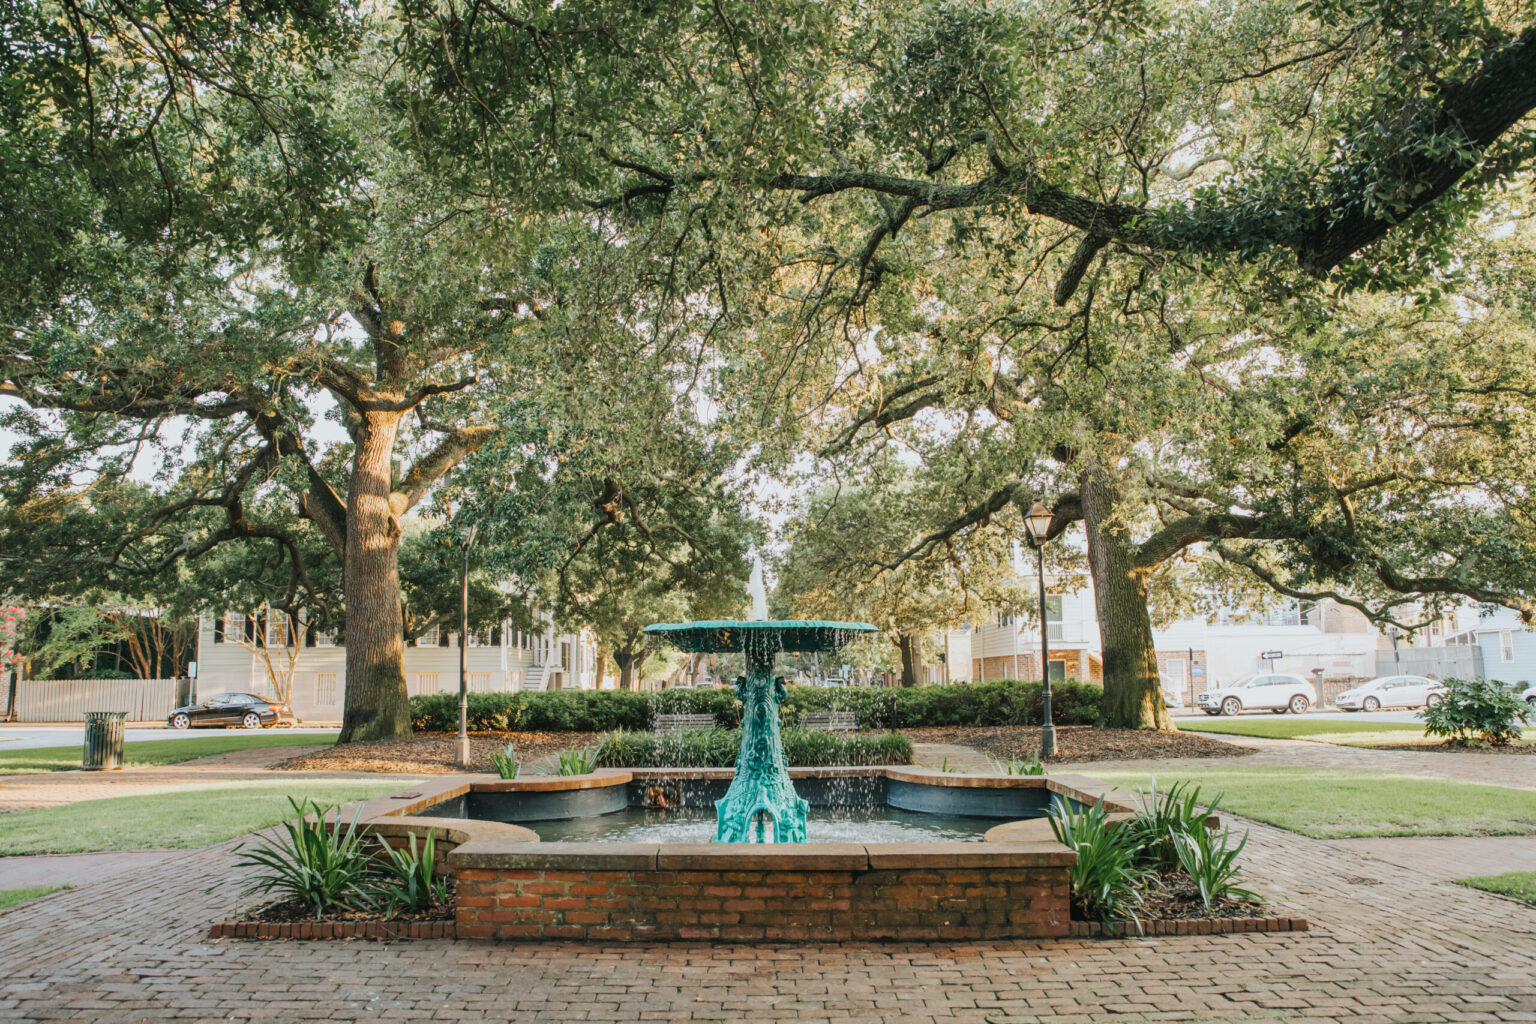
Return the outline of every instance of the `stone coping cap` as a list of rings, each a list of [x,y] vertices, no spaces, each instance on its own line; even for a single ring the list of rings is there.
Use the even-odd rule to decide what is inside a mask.
[[[1048,830],[1044,841],[990,841],[983,843],[929,842],[870,844],[867,848],[871,869],[972,868],[991,868],[1069,866],[1077,862],[1078,854],[1057,842]]]
[[[449,863],[454,869],[541,870],[655,870],[661,843],[614,843],[592,842],[542,843],[511,849],[501,841],[473,841],[462,845],[449,854]]]
[[[552,792],[601,788],[628,784],[632,778],[632,773],[626,770],[610,769],[600,769],[590,774],[570,776],[531,776],[508,780],[493,776],[475,777],[471,783],[471,789],[476,792]]]
[[[887,778],[899,781],[950,788],[1048,788],[1048,776],[1017,776],[990,774],[964,774],[947,772],[921,767],[886,768],[885,773]]]
[[[869,868],[869,854],[866,845],[854,843],[756,844],[747,843],[674,843],[661,846],[657,866],[663,870],[750,870],[815,871],[863,871]]]
[[[393,816],[365,823],[362,827],[370,834],[385,837],[424,836],[429,830],[434,831],[440,840],[460,846],[475,842],[516,843],[521,844],[540,843],[540,836],[531,829],[510,823],[475,819],[447,819],[435,817]]]

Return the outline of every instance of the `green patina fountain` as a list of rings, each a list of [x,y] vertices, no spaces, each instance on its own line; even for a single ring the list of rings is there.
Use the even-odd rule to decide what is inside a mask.
[[[743,707],[742,738],[733,780],[725,797],[718,801],[716,842],[805,842],[807,803],[796,794],[787,769],[779,725],[779,707],[786,694],[785,684],[772,676],[775,659],[780,652],[836,652],[861,633],[875,632],[876,627],[863,623],[812,621],[704,621],[681,624],[653,624],[645,632],[689,653],[743,653],[746,659],[746,674],[736,685]]]

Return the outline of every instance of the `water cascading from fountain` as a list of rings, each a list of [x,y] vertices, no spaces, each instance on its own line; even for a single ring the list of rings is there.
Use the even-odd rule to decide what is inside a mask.
[[[774,661],[780,652],[837,651],[861,633],[875,632],[875,626],[863,623],[808,621],[711,621],[682,624],[654,624],[644,631],[687,652],[708,653],[741,652],[746,658],[746,675],[735,685],[743,706],[742,738],[733,779],[727,794],[716,803],[717,819],[716,842],[804,842],[807,802],[796,794],[786,766],[778,711],[787,692],[784,682],[773,675]]]

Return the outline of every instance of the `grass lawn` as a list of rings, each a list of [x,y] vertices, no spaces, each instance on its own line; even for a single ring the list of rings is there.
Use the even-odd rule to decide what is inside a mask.
[[[253,748],[293,746],[322,746],[334,743],[336,734],[296,734],[284,732],[218,734],[171,739],[128,742],[124,748],[124,764],[128,766],[156,766],[172,764],[206,756]],[[77,769],[81,767],[82,745],[0,751],[0,775],[32,773]]]
[[[1481,876],[1460,880],[1458,884],[1490,892],[1510,896],[1536,906],[1536,872],[1513,872],[1490,876]]]
[[[330,804],[385,794],[411,786],[411,778],[374,782],[277,779],[180,788],[164,792],[85,801],[61,806],[6,813],[0,835],[0,856],[32,854],[205,847],[276,823],[291,815],[287,796]]]
[[[8,908],[29,900],[54,892],[70,888],[70,886],[64,885],[62,886],[39,886],[27,888],[6,890],[0,890],[0,909]]]
[[[1423,725],[1419,723],[1361,720],[1345,721],[1286,716],[1261,716],[1246,715],[1229,718],[1178,719],[1177,723],[1179,731],[1229,734],[1285,739],[1348,734],[1404,733],[1419,736],[1423,736]]]
[[[1220,768],[1158,772],[1156,778],[1160,788],[1182,778],[1200,786],[1207,797],[1221,796],[1220,809],[1314,837],[1325,839],[1378,836],[1509,835],[1536,834],[1536,792],[1482,784],[1381,773],[1339,774],[1338,769],[1283,768]],[[1146,772],[1094,771],[1093,775],[1129,788],[1146,788],[1153,776]]]

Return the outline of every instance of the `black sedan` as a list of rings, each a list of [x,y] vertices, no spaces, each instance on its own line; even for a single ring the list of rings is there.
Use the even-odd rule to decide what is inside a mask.
[[[224,693],[198,703],[175,709],[167,718],[167,724],[174,729],[185,729],[193,727],[225,727],[236,726],[253,729],[275,724],[282,718],[291,714],[290,707],[267,698],[247,693]]]

